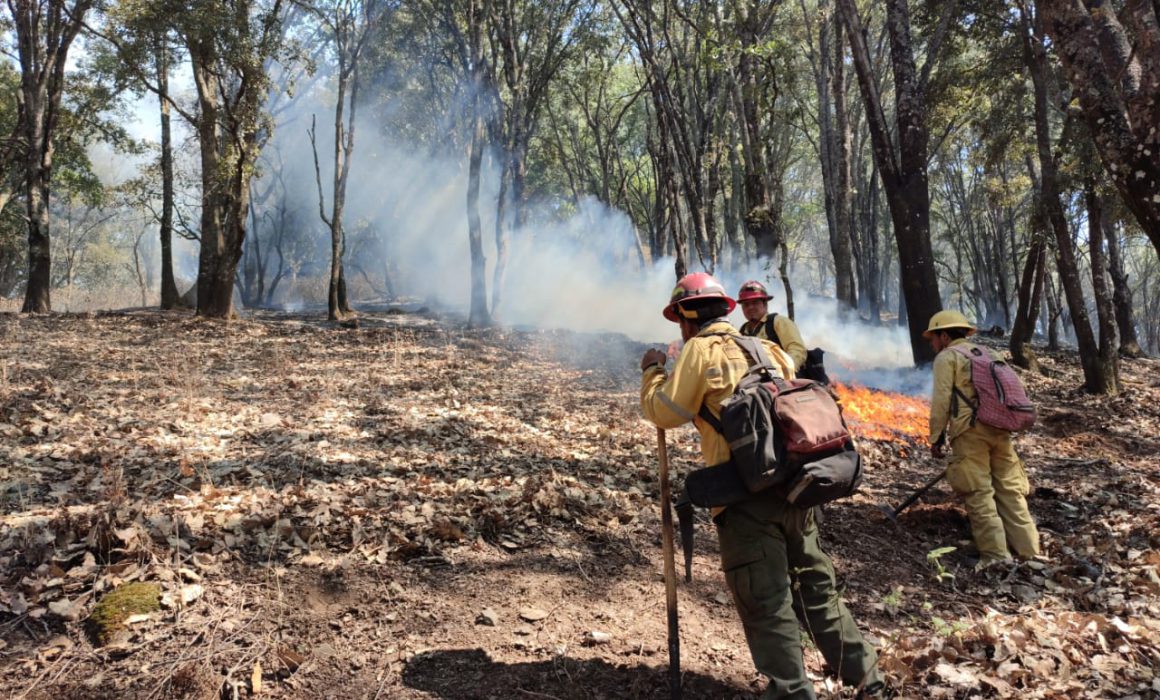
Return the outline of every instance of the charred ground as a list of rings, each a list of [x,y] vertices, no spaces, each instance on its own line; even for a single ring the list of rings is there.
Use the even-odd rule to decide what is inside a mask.
[[[181,315],[142,312],[104,315],[0,318],[0,695],[32,698],[293,698],[666,698],[665,630],[654,432],[639,418],[637,360],[645,347],[620,337],[556,332],[470,331],[443,319],[407,314],[364,316],[358,329],[335,328],[306,317],[265,314],[226,326]],[[1048,561],[982,579],[968,572],[968,523],[944,485],[892,524],[876,505],[898,501],[937,471],[922,446],[906,439],[862,441],[870,468],[860,494],[827,509],[824,536],[858,621],[882,648],[882,665],[896,693],[926,697],[1154,697],[1160,694],[1160,499],[1156,457],[1160,419],[1160,362],[1125,361],[1126,392],[1114,399],[1084,396],[1074,355],[1042,353],[1047,375],[1024,375],[1043,421],[1019,442],[1034,488],[1029,502],[1043,532]],[[712,526],[701,516],[693,583],[679,585],[683,664],[687,697],[750,697],[760,691],[717,564]],[[161,583],[169,606],[127,623],[110,644],[95,646],[89,619],[97,600],[120,583]],[[695,432],[684,428],[669,435],[674,468],[681,473],[697,464]],[[831,687],[817,651],[807,643],[807,662],[822,691]]]

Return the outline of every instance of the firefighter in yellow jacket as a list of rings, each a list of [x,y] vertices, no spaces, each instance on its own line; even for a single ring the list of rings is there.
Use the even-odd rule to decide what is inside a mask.
[[[814,510],[794,507],[772,488],[728,508],[714,509],[723,569],[743,624],[747,641],[756,669],[771,680],[763,698],[815,698],[812,684],[805,674],[798,620],[802,620],[828,663],[848,686],[861,688],[862,696],[875,696],[882,689],[874,649],[864,641],[851,615],[839,597],[831,559],[820,549]],[[729,461],[730,447],[720,434],[697,415],[702,405],[719,417],[721,402],[731,395],[750,365],[740,346],[729,339],[738,333],[726,318],[736,305],[716,280],[706,273],[694,273],[680,279],[663,314],[669,320],[679,324],[685,344],[670,375],[665,369],[666,355],[658,350],[648,350],[642,359],[641,407],[646,418],[662,428],[673,428],[692,421],[700,434],[702,456],[709,467]],[[775,344],[763,343],[775,367],[785,378],[793,378],[793,360]]]
[[[763,284],[755,280],[749,280],[741,286],[738,296],[738,300],[746,320],[740,330],[741,334],[770,340],[782,347],[793,359],[795,372],[801,369],[807,358],[807,350],[799,330],[794,321],[787,316],[775,313],[769,313],[768,302],[772,298]]]
[[[1012,551],[1021,558],[1029,558],[1040,554],[1039,536],[1025,499],[1030,487],[1023,465],[1015,450],[1010,432],[975,421],[972,407],[979,400],[971,378],[970,360],[958,352],[946,351],[950,347],[968,343],[966,338],[975,332],[974,326],[959,311],[946,310],[933,314],[924,335],[937,354],[934,360],[930,423],[931,452],[937,458],[943,457],[947,443],[952,449],[946,478],[953,489],[964,498],[974,540],[980,554],[979,569],[1010,560]]]

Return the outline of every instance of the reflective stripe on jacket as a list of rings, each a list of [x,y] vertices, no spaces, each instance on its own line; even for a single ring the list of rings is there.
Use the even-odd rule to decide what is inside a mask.
[[[701,436],[702,455],[708,467],[725,462],[731,457],[728,444],[716,430],[696,415],[704,402],[714,416],[719,416],[721,402],[732,394],[736,386],[749,367],[749,361],[740,347],[728,337],[739,334],[731,324],[723,319],[705,327],[686,343],[676,361],[671,376],[662,367],[652,367],[643,373],[641,387],[641,406],[645,417],[661,428],[673,428],[693,421]],[[776,369],[780,369],[782,377],[793,378],[793,360],[774,343],[766,341],[764,345]]]

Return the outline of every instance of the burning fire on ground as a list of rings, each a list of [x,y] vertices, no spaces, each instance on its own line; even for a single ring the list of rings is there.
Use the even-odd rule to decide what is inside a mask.
[[[897,442],[904,441],[925,441],[928,435],[930,405],[928,400],[899,393],[888,392],[857,385],[834,382],[832,387],[840,398],[844,415],[851,429],[858,438]],[[678,339],[667,346],[666,353],[671,360],[676,360],[685,344]]]
[[[852,431],[858,438],[892,441],[903,439],[925,440],[928,434],[930,404],[926,399],[853,385],[842,384],[835,382],[832,387],[840,397],[844,415]]]

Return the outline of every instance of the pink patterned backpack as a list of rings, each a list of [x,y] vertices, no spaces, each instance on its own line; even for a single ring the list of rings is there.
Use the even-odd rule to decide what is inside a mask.
[[[960,344],[949,348],[970,359],[971,379],[978,396],[977,405],[972,406],[973,414],[972,422],[977,421],[1004,430],[1015,432],[1027,430],[1034,425],[1037,415],[1016,372],[1004,361],[994,359],[988,351],[971,344]]]

